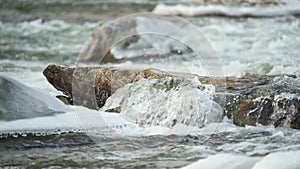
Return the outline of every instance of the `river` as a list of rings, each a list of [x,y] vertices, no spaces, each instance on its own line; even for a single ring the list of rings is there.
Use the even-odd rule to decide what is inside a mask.
[[[44,130],[34,118],[11,121],[0,120],[0,151],[0,167],[41,168],[64,168],[68,167],[81,168],[101,167],[106,168],[177,168],[185,166],[198,160],[219,154],[232,154],[240,156],[248,156],[252,158],[261,158],[269,153],[288,151],[300,151],[300,131],[284,127],[275,128],[271,126],[253,126],[239,127],[232,124],[231,120],[223,119],[221,123],[212,123],[187,135],[175,135],[168,132],[155,134],[158,129],[152,128],[142,131],[134,131],[128,132],[126,127],[117,129],[123,134],[110,135],[110,129],[93,138],[78,127],[67,129],[52,129],[51,116],[44,119],[50,129]],[[114,1],[110,2],[102,1],[31,1],[7,1],[1,0],[0,43],[0,73],[15,79],[32,88],[53,95],[60,94],[47,81],[42,72],[47,65],[51,63],[72,66],[76,64],[78,56],[85,43],[98,22],[104,22],[132,13],[151,11],[159,1]],[[188,21],[197,26],[202,33],[207,37],[217,53],[221,63],[224,76],[239,77],[246,75],[281,75],[285,74],[300,75],[300,17],[288,15],[287,16],[265,17],[229,17],[217,16],[183,17]],[[194,59],[185,56],[184,61],[185,68],[179,68],[182,64],[170,64],[169,58],[153,60],[127,60],[126,62],[109,64],[109,66],[120,66],[145,65],[170,71],[184,71],[188,67],[189,73],[194,73],[205,76],[207,72],[200,70]],[[64,123],[68,123],[68,118],[58,115],[57,119],[57,126]],[[167,1],[167,4],[174,4],[183,1]],[[39,131],[31,131],[32,126],[36,127]],[[10,132],[7,126],[13,126]],[[152,42],[162,46],[160,42]],[[119,53],[126,52],[119,49]]]

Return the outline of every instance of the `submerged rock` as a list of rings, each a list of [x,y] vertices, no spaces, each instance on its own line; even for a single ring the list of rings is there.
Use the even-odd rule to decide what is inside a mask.
[[[111,62],[116,61],[116,58],[112,55],[111,50],[110,52],[112,46],[118,43],[122,40],[126,41],[121,44],[124,46],[128,45],[132,42],[136,42],[138,40],[138,36],[130,36],[133,35],[137,35],[136,26],[136,20],[134,19],[128,19],[126,20],[119,20],[119,22],[116,22],[108,24],[99,25],[95,28],[91,38],[88,42],[88,43],[80,57],[81,62],[82,61]],[[124,37],[128,37],[125,40]],[[125,35],[128,34],[128,36]]]
[[[87,42],[79,57],[79,61],[100,63],[115,62],[128,59],[131,60],[138,58],[152,58],[167,57],[176,54],[182,55],[184,53],[191,53],[191,50],[186,45],[179,41],[168,36],[182,33],[182,25],[179,24],[166,17],[152,14],[142,14],[138,15],[133,15],[122,18],[103,24],[99,24],[94,30],[90,38]]]
[[[53,115],[53,114],[60,113],[64,112],[66,108],[63,103],[62,103],[54,97],[51,96],[33,89],[18,82],[6,76],[0,74],[0,121],[6,120],[15,120],[20,119],[37,117]]]

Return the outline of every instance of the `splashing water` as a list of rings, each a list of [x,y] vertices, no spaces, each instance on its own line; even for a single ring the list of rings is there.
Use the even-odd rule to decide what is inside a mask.
[[[118,90],[109,98],[104,106],[101,110],[106,111],[104,110],[120,109],[120,113],[126,116],[137,123],[141,126],[154,126],[156,125],[168,127],[172,127],[178,123],[179,123],[189,126],[202,127],[206,124],[213,122],[220,122],[222,119],[222,108],[212,100],[215,88],[211,85],[202,85],[196,77],[191,79],[181,79],[177,77],[166,77],[168,78],[150,80],[142,79],[135,83],[126,85],[126,86]]]

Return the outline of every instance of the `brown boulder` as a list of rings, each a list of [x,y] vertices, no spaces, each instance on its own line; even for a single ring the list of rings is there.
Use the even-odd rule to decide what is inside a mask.
[[[137,81],[141,78],[150,79],[165,77],[167,75],[162,72],[157,73],[152,70],[148,69],[144,70],[127,70],[123,69],[119,70],[115,68],[86,67],[75,68],[65,67],[57,65],[49,65],[43,72],[49,83],[53,85],[56,89],[62,92],[65,96],[64,98],[60,96],[59,99],[63,99],[63,103],[69,100],[68,102],[76,105],[82,105],[89,108],[96,109],[100,108],[104,105],[107,98],[111,96],[114,91],[120,88],[129,83]]]

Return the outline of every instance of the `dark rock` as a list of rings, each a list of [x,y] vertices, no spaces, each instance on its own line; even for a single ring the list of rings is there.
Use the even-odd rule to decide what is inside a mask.
[[[265,79],[265,81],[256,85],[245,85],[248,87],[232,87],[228,90],[235,92],[235,96],[226,101],[230,104],[224,108],[228,117],[233,119],[233,123],[240,126],[261,124],[262,125],[273,125],[277,127],[285,126],[293,128],[300,129],[299,121],[300,109],[300,86],[299,79],[294,76],[280,76],[278,77],[273,77],[271,81],[271,79]]]
[[[68,97],[62,95],[59,95],[55,97],[57,98],[61,101],[66,105],[72,105],[73,103],[72,99]]]
[[[47,78],[48,82],[54,86],[57,90],[61,91],[67,96],[72,96],[72,81],[73,73],[74,69],[60,66],[52,65],[48,65],[46,69],[43,72],[44,76]]]

